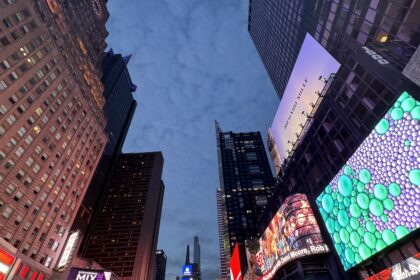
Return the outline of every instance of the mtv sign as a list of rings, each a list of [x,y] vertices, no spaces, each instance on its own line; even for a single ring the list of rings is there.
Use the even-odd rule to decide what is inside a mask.
[[[98,275],[98,273],[94,272],[79,272],[76,278],[76,280],[96,280]]]
[[[100,271],[96,270],[83,270],[76,268],[72,268],[69,274],[68,280],[110,280],[111,278],[111,272]]]

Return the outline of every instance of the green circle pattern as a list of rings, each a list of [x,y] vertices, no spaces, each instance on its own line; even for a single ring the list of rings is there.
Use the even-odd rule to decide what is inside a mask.
[[[374,222],[379,220],[386,224],[389,220],[387,213],[393,211],[401,193],[403,187],[394,182],[389,184],[372,183],[372,171],[367,168],[354,171],[349,165],[345,165],[333,181],[318,197],[316,201],[320,209],[321,215],[334,242],[334,246],[346,270],[365,260],[410,233],[409,229],[401,225],[396,226],[394,230],[388,229],[378,230]],[[420,120],[420,102],[417,101],[406,92],[404,92],[388,113],[391,120],[398,121],[404,118],[406,114],[410,114],[413,120]],[[409,182],[416,186],[420,186],[420,169],[408,170],[407,174]],[[375,126],[375,132],[380,135],[386,134],[390,128],[390,122],[384,118]],[[410,147],[414,144],[407,139],[403,139],[401,145]],[[382,178],[374,178],[377,180]]]

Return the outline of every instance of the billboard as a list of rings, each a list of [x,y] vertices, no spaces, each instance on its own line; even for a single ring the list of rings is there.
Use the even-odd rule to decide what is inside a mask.
[[[78,268],[71,268],[67,280],[111,280],[112,274],[112,272],[100,270],[94,270]]]
[[[327,245],[323,242],[318,225],[312,210],[305,194],[295,194],[286,198],[263,234],[259,241],[257,252],[253,254],[248,251],[248,269],[252,275],[248,274],[246,279],[271,279],[281,267],[292,260],[300,258],[308,255],[325,253],[329,251]]]
[[[60,271],[64,270],[69,264],[71,262],[74,252],[75,251],[78,244],[80,233],[79,231],[75,231],[69,234],[69,236],[58,264],[56,268]]]
[[[365,280],[401,280],[399,279],[414,280],[420,278],[420,253],[417,254],[397,264],[378,273],[371,276],[365,278]]]
[[[241,264],[240,260],[239,247],[237,243],[234,248],[230,262],[230,279],[233,280],[242,280]]]
[[[281,163],[289,156],[293,146],[302,132],[303,128],[317,101],[329,77],[339,69],[340,65],[310,34],[306,34],[305,38],[279,106],[271,126],[271,131],[278,150]]]
[[[316,201],[322,216],[345,270],[351,268],[384,249],[420,226],[420,133],[420,103],[406,92],[404,92],[355,152],[318,197]]]

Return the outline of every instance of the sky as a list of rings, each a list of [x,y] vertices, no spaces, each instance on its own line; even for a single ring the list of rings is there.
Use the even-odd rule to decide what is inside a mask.
[[[220,273],[216,203],[216,189],[219,184],[214,119],[218,121],[223,130],[236,132],[261,131],[265,143],[268,128],[273,120],[279,101],[247,30],[248,0],[109,0],[108,5],[110,16],[107,25],[109,33],[107,43],[116,53],[133,54],[128,66],[133,81],[138,87],[135,95],[138,105],[123,150],[129,152],[162,151],[165,160],[163,174],[166,188],[164,198],[158,245],[158,249],[163,249],[167,256],[166,280],[181,274],[187,243],[192,247],[194,234],[199,236],[201,247],[201,267],[203,280],[217,279]]]

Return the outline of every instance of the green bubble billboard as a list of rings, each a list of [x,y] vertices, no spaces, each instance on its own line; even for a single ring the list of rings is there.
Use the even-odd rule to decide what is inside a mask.
[[[323,219],[345,270],[349,269],[381,251],[406,235],[420,227],[420,112],[420,102],[411,96],[408,92],[404,92],[393,105],[384,118],[379,121],[375,128],[362,143],[321,194],[317,197],[316,201]]]

